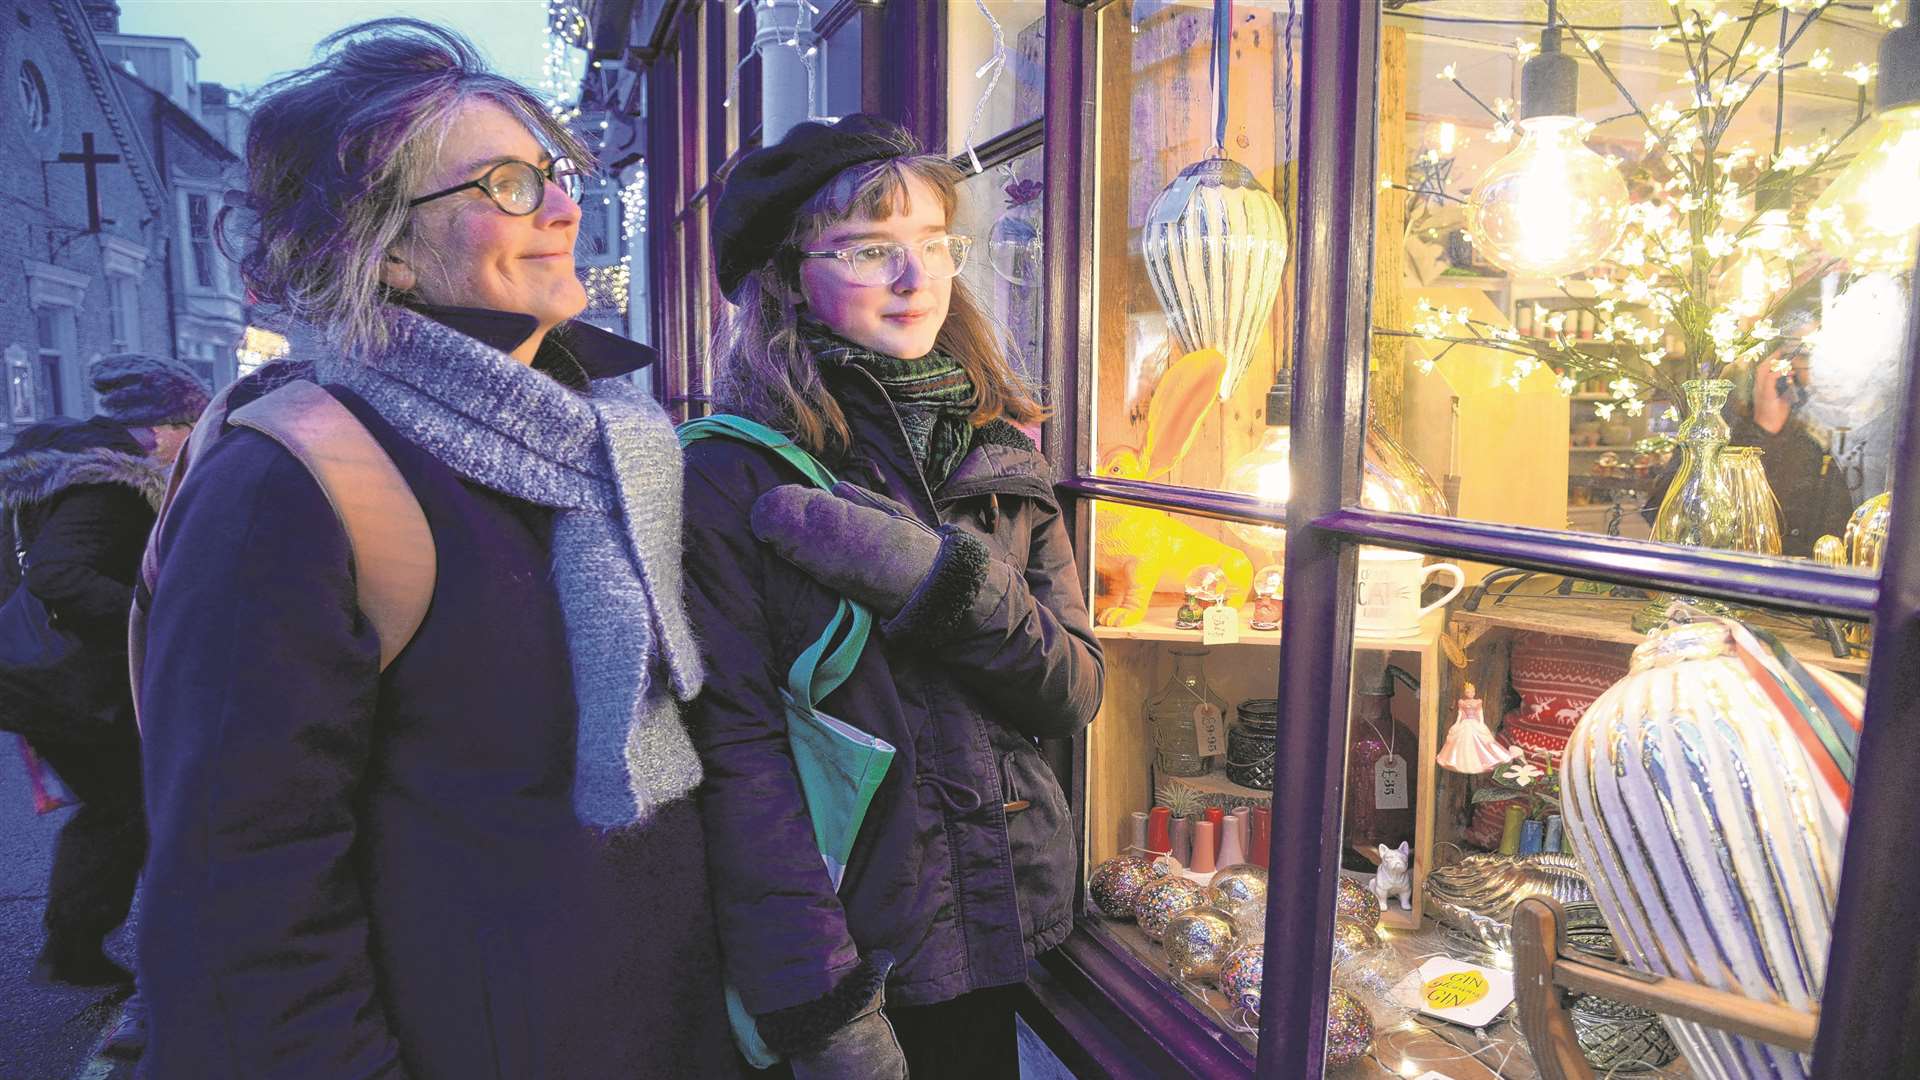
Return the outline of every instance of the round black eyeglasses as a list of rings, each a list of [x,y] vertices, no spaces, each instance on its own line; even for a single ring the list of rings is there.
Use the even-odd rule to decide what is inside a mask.
[[[504,213],[514,216],[526,216],[537,212],[543,206],[547,181],[558,184],[570,199],[578,203],[583,193],[583,176],[568,158],[561,157],[553,160],[545,169],[517,159],[502,160],[478,178],[409,200],[410,208],[472,188],[480,189]]]

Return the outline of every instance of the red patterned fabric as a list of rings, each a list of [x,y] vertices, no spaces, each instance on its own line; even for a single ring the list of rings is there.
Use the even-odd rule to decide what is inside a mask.
[[[1506,715],[1498,734],[1504,743],[1520,747],[1528,761],[1542,768],[1559,768],[1561,752],[1581,717],[1598,695],[1627,674],[1632,648],[1630,644],[1528,633],[1515,639],[1510,664],[1510,682],[1523,701],[1519,709]],[[1501,839],[1507,802],[1479,804],[1465,838],[1483,847],[1496,847]]]

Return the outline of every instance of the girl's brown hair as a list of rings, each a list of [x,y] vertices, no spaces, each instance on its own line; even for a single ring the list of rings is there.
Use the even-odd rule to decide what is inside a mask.
[[[818,367],[803,345],[799,332],[800,312],[792,298],[798,279],[792,255],[806,240],[833,225],[855,217],[878,219],[909,212],[909,176],[919,178],[937,193],[948,221],[955,219],[962,173],[944,157],[923,154],[903,131],[899,154],[844,170],[804,203],[778,256],[747,275],[738,299],[724,314],[715,346],[715,400],[722,408],[786,431],[809,452],[828,459],[840,456],[852,442],[844,414],[823,383]],[[999,418],[1030,425],[1043,421],[1049,412],[1032,397],[1008,364],[993,323],[959,277],[954,278],[949,312],[935,340],[935,349],[952,357],[970,376],[976,393],[970,421],[977,427]]]

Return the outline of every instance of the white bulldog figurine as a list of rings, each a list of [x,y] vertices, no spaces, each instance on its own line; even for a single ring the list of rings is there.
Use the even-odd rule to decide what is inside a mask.
[[[1377,846],[1380,859],[1379,869],[1370,884],[1371,890],[1383,909],[1389,906],[1389,898],[1398,895],[1402,910],[1410,910],[1412,889],[1410,866],[1410,848],[1408,842],[1403,842],[1396,848],[1390,848],[1383,844]]]

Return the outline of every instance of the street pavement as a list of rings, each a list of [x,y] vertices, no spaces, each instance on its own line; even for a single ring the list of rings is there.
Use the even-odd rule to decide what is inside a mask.
[[[55,835],[71,809],[36,816],[16,736],[0,732],[0,1019],[0,1080],[131,1080],[131,1065],[97,1057],[94,1052],[108,1024],[116,1018],[126,990],[36,986],[30,980],[33,963],[44,941],[42,918]],[[108,952],[121,965],[131,967],[132,942],[125,929],[109,940]]]

